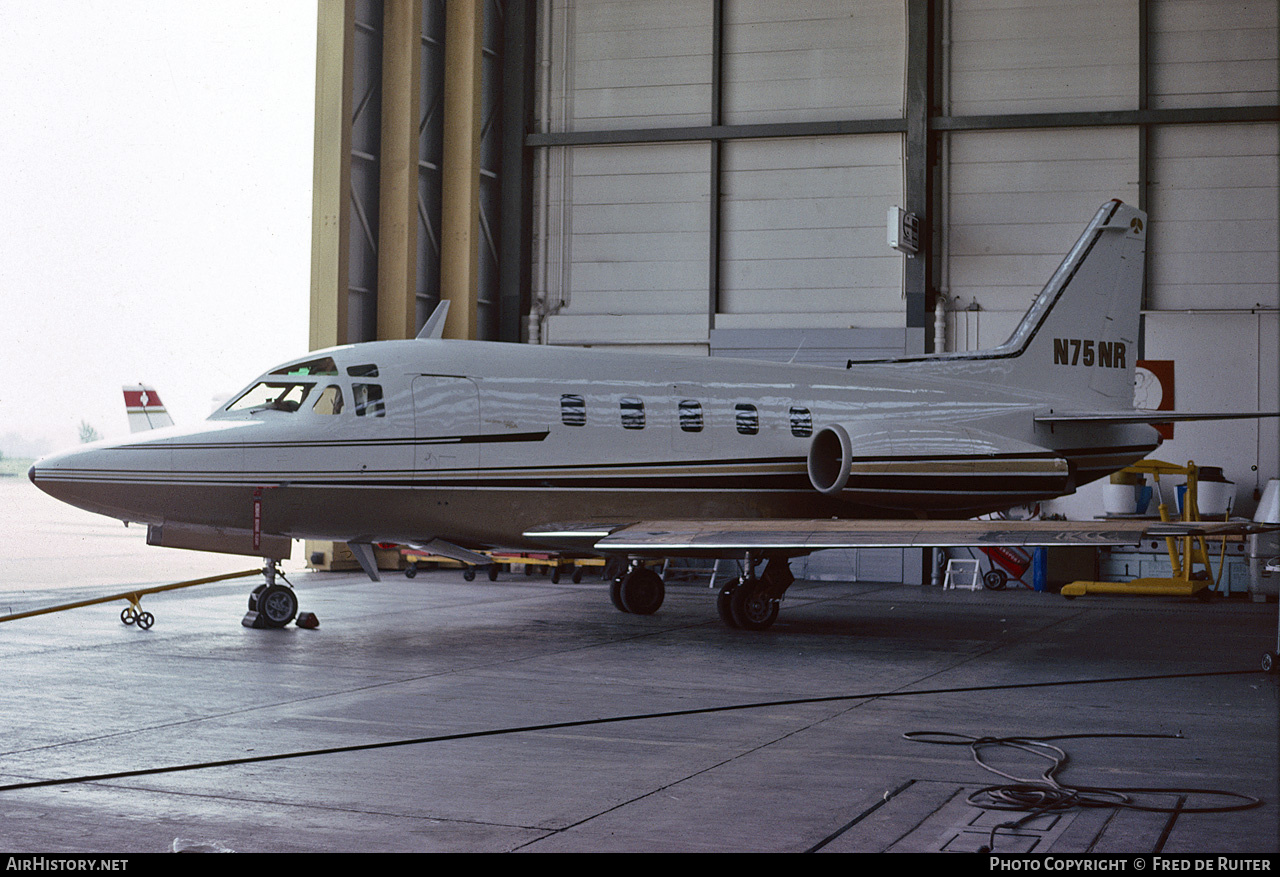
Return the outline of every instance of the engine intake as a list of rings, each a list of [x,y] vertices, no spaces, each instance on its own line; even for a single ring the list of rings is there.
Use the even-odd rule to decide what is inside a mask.
[[[832,495],[840,493],[848,483],[852,458],[852,442],[846,429],[838,424],[821,428],[814,436],[811,442],[807,459],[808,476],[813,487],[823,494]]]

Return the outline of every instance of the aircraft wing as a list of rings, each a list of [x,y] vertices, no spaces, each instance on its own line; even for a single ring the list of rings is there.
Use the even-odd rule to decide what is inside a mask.
[[[1270,528],[1250,522],[1167,522],[1134,520],[1072,521],[1035,520],[1029,521],[973,520],[950,521],[811,519],[745,519],[648,521],[625,524],[561,524],[524,533],[528,538],[552,540],[599,552],[657,556],[686,554],[738,556],[747,551],[778,551],[798,554],[833,548],[1009,546],[1029,547],[1138,545],[1142,540],[1193,535],[1212,537],[1250,533]]]

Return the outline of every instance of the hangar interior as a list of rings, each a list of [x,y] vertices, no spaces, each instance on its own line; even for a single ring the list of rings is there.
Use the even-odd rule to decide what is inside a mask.
[[[1003,342],[1099,204],[1116,197],[1148,211],[1150,230],[1139,359],[1172,364],[1174,407],[1185,410],[1280,410],[1280,78],[1276,3],[1251,0],[798,0],[781,4],[732,0],[421,0],[320,0],[312,296],[312,346],[414,335],[441,298],[453,302],[446,336],[843,365],[848,357],[983,349]],[[1234,487],[1232,513],[1248,517],[1280,465],[1276,419],[1180,424],[1155,456],[1221,468]],[[895,206],[919,218],[919,252],[907,255],[888,246],[886,216]],[[1079,520],[1101,513],[1103,484],[1095,484],[1041,509]]]

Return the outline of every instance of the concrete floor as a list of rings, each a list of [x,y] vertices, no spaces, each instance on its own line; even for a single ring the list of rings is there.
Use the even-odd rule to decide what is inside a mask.
[[[250,630],[239,625],[252,580],[209,585],[144,600],[158,620],[149,632],[120,624],[117,603],[0,625],[0,784],[458,734],[456,739],[266,762],[0,792],[0,849],[15,852],[161,852],[189,846],[240,851],[926,851],[978,849],[998,815],[967,804],[969,791],[1001,780],[975,766],[966,747],[928,745],[903,738],[908,731],[948,731],[972,736],[1182,733],[1182,739],[1086,738],[1062,741],[1071,759],[1063,781],[1093,786],[1219,789],[1262,798],[1263,806],[1241,812],[1173,815],[1110,808],[1072,811],[997,837],[996,851],[1274,853],[1278,851],[1277,681],[1256,671],[1261,654],[1276,647],[1277,606],[1234,599],[1203,604],[1172,598],[1085,597],[1074,601],[1028,591],[972,592],[895,585],[796,582],[772,631],[752,634],[723,627],[705,584],[674,585],[657,616],[619,614],[599,581],[576,585],[514,575],[468,583],[455,571],[369,582],[357,574],[295,575],[303,610],[318,614],[319,629]],[[1018,753],[993,756],[1010,773],[1033,778],[1045,763]],[[529,727],[682,711],[690,714],[533,729]],[[13,612],[40,601],[38,593],[6,598]],[[1185,808],[1224,801],[1191,794]],[[1145,800],[1172,807],[1176,793]],[[73,599],[77,589],[64,585],[56,600]]]

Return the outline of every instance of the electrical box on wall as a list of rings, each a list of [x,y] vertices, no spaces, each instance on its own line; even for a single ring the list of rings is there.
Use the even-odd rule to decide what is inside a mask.
[[[919,251],[920,227],[920,221],[918,215],[906,212],[902,207],[894,206],[889,209],[888,216],[888,242],[890,246],[899,251],[912,256]]]

